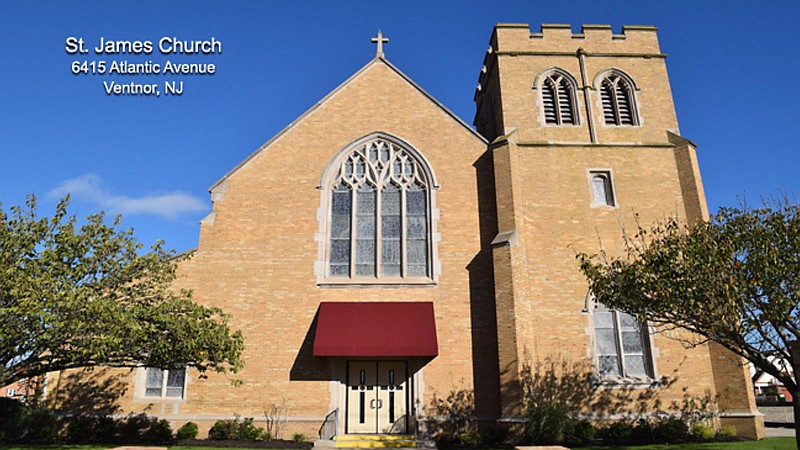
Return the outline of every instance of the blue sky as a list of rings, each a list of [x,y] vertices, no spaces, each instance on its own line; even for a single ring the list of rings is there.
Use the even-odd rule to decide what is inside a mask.
[[[540,23],[571,23],[576,33],[583,23],[611,24],[617,33],[624,24],[656,25],[667,63],[682,134],[699,145],[699,159],[710,209],[737,204],[741,196],[752,200],[782,192],[800,194],[800,159],[796,133],[800,95],[797,87],[800,1],[549,2],[535,1],[341,1],[286,2],[224,1],[36,2],[5,0],[0,3],[0,198],[4,208],[22,203],[29,192],[39,196],[41,212],[50,214],[59,195],[72,191],[72,212],[82,216],[100,210],[124,214],[124,226],[133,227],[141,241],[148,244],[159,238],[180,252],[197,246],[200,220],[211,210],[207,189],[234,166],[372,58],[375,50],[370,40],[380,28],[390,41],[385,48],[387,58],[468,123],[472,123],[474,87],[494,22],[529,23],[535,31]],[[72,61],[133,61],[214,63],[218,71],[212,76],[185,76],[182,96],[119,97],[106,95],[102,81],[162,83],[164,76],[72,75]],[[83,37],[90,49],[102,37],[113,40],[158,40],[163,36],[189,40],[216,38],[224,47],[221,55],[161,55],[157,49],[151,55],[69,55],[64,47],[67,37]]]

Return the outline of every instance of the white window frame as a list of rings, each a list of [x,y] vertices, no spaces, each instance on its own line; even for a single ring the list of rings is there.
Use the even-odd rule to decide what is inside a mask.
[[[163,369],[148,367],[140,367],[137,372],[136,376],[137,380],[135,394],[135,398],[148,401],[169,401],[174,402],[185,401],[187,393],[188,378],[188,372],[186,368],[176,369]],[[170,371],[184,371],[183,383],[180,396],[167,396],[167,390],[168,376]],[[156,396],[147,394],[147,372],[153,370],[162,370],[162,379],[160,395]]]
[[[323,173],[319,187],[320,193],[320,207],[317,212],[319,228],[316,238],[318,245],[318,257],[315,267],[318,287],[330,287],[360,285],[389,286],[436,286],[441,267],[437,252],[440,235],[437,230],[439,211],[436,205],[436,191],[439,187],[432,169],[426,158],[411,144],[395,136],[381,132],[374,132],[353,141],[341,149],[329,162]],[[377,140],[383,141],[402,151],[415,164],[415,175],[425,188],[426,212],[427,267],[425,276],[413,276],[405,275],[405,269],[401,269],[401,276],[391,276],[381,275],[380,262],[381,225],[379,220],[380,206],[376,206],[375,253],[375,276],[356,276],[354,269],[346,276],[330,276],[331,236],[331,212],[333,193],[333,186],[339,182],[343,165],[354,152]],[[352,236],[356,227],[355,214],[355,201],[353,201],[352,218],[350,223],[351,235],[351,258],[349,263],[352,268],[356,264],[354,252],[355,240]],[[401,204],[402,227],[402,258],[406,257],[405,253],[406,233],[405,218],[407,213],[404,200]],[[376,193],[382,186],[377,182]],[[407,190],[403,190],[401,195],[405,198]],[[405,268],[404,261],[401,266]]]
[[[599,353],[595,322],[595,310],[598,304],[591,293],[587,294],[585,311],[589,312],[588,317],[589,325],[586,330],[590,337],[590,345],[589,352],[595,372],[595,378],[598,383],[613,386],[630,386],[651,387],[658,382],[658,374],[656,360],[659,353],[653,342],[653,331],[647,322],[639,322],[643,347],[643,353],[646,375],[636,375],[632,376],[627,374],[622,345],[621,325],[618,310],[606,308],[612,314],[615,338],[616,355],[618,359],[619,368],[622,375],[613,374],[600,375],[599,370]]]
[[[615,185],[614,182],[613,171],[609,168],[594,168],[590,169],[587,169],[587,177],[589,185],[590,207],[595,208],[617,208],[618,204]],[[604,181],[606,193],[606,200],[598,201],[596,194],[594,183],[596,178],[602,178]]]

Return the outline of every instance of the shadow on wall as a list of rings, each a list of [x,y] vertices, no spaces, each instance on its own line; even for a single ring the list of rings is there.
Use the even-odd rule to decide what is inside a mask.
[[[126,393],[130,371],[122,371],[118,369],[93,369],[89,368],[77,371],[63,373],[54,387],[55,393],[51,406],[53,410],[74,415],[83,415],[104,416],[114,414],[120,411],[118,400]]]
[[[520,378],[523,395],[523,403],[528,410],[547,405],[563,405],[575,413],[596,416],[611,414],[634,414],[655,412],[673,408],[664,406],[660,397],[663,390],[673,385],[677,379],[664,377],[660,380],[655,380],[649,384],[628,384],[611,386],[599,383],[590,363],[584,360],[577,361],[555,360],[547,360],[534,364],[523,362]]]
[[[494,167],[491,153],[486,151],[474,164],[478,197],[480,240],[481,250],[472,260],[467,267],[469,275],[471,338],[475,415],[483,420],[488,419],[492,420],[500,417],[500,381],[498,357],[497,324],[495,298],[495,286],[491,244],[498,232],[494,180]]]
[[[319,315],[319,307],[318,307],[290,370],[290,380],[295,381],[331,381],[331,375],[330,368],[327,361],[323,358],[314,357],[313,352],[313,347]]]
[[[678,378],[664,377],[649,384],[617,385],[611,388],[607,384],[599,383],[590,363],[584,361],[547,360],[534,364],[523,362],[518,382],[520,395],[519,402],[524,408],[520,411],[526,418],[536,414],[537,410],[547,410],[557,407],[575,418],[584,418],[596,423],[631,420],[641,418],[640,414],[646,414],[654,419],[678,416],[685,421],[711,418],[716,415],[717,409],[716,399],[708,392],[700,396],[691,396],[687,388],[683,388],[683,397],[666,403],[661,397],[665,390],[675,385]],[[452,438],[478,429],[476,418],[476,399],[473,391],[466,389],[450,391],[446,399],[435,396],[430,405],[434,422],[428,425],[435,437]],[[518,438],[521,430],[508,430],[508,439]]]

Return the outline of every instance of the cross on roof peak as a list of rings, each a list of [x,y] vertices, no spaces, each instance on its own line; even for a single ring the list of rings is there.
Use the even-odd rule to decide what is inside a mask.
[[[384,37],[381,31],[379,29],[377,37],[371,39],[371,42],[377,44],[376,57],[383,57],[384,55],[383,48],[383,44],[389,42],[389,39]]]

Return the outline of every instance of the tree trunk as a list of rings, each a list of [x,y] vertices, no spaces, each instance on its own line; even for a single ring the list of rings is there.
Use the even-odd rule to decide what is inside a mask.
[[[795,433],[796,445],[799,450],[800,448],[800,428],[798,425],[798,420],[800,420],[800,382],[798,382],[798,369],[800,369],[800,342],[796,341],[787,343],[790,357],[790,363],[793,373],[793,380],[785,380],[784,384],[786,388],[789,388],[792,395],[792,401]],[[786,381],[792,381],[791,385]]]
[[[798,449],[800,449],[800,426],[798,426],[798,419],[800,419],[800,387],[797,387],[791,391],[792,395],[792,401],[794,420],[794,424],[796,444]]]

